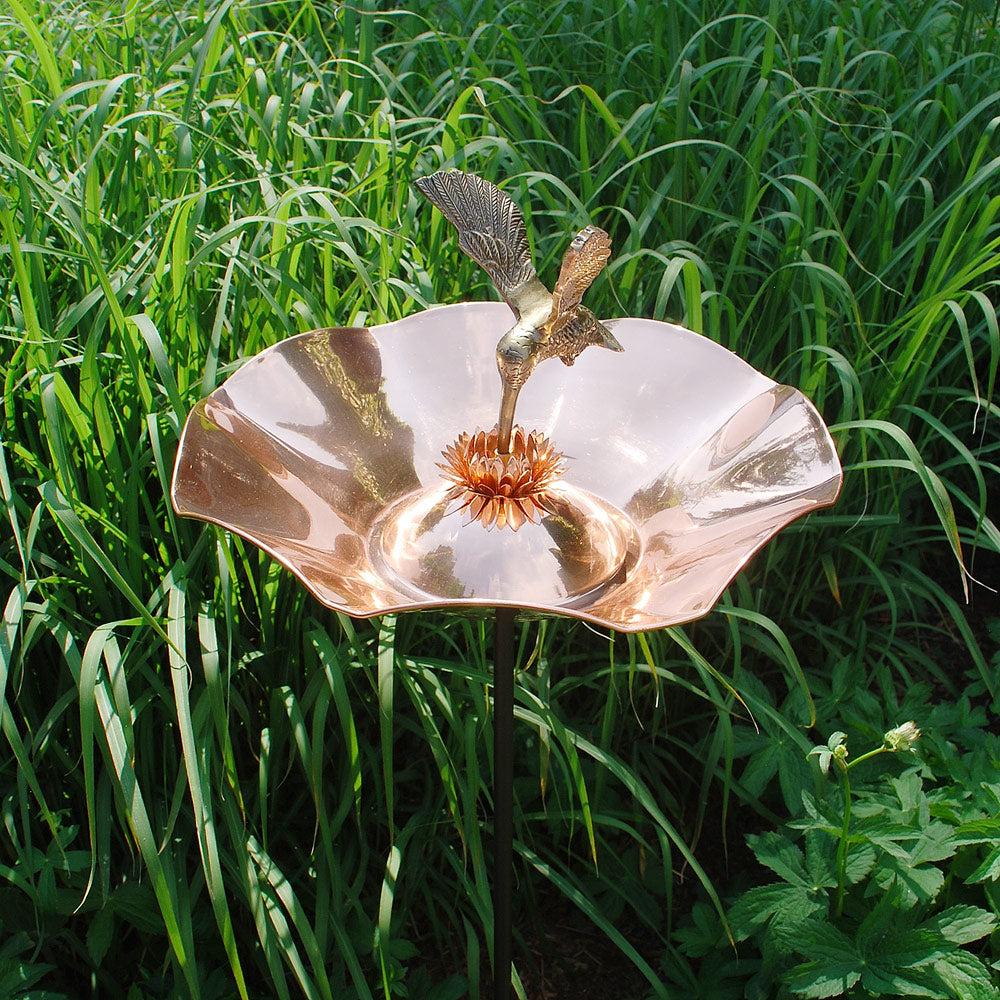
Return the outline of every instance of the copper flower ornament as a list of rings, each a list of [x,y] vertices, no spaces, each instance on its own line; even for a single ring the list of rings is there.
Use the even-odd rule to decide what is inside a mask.
[[[564,470],[561,453],[555,451],[550,441],[542,435],[515,426],[506,453],[500,450],[499,433],[496,428],[490,432],[464,433],[443,452],[445,463],[438,463],[445,479],[454,484],[445,496],[446,501],[457,501],[457,511],[468,512],[469,521],[477,520],[487,528],[509,526],[516,530],[527,521],[537,522],[541,515],[553,509],[552,490]]]

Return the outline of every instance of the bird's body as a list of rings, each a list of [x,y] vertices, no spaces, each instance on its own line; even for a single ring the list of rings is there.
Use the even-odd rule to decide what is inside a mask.
[[[473,174],[449,170],[418,179],[416,185],[459,231],[459,246],[483,267],[516,316],[516,324],[502,337],[497,347],[497,366],[503,383],[498,427],[501,454],[509,447],[515,402],[522,386],[539,362],[555,356],[570,366],[586,347],[595,344],[620,352],[622,346],[590,310],[581,305],[581,297],[610,257],[610,240],[606,232],[590,225],[577,234],[566,253],[554,292],[550,292],[539,279],[533,266],[523,217],[513,202],[494,185]]]

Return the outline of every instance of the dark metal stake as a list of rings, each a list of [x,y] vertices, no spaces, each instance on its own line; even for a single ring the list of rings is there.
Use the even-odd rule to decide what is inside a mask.
[[[494,978],[495,1000],[507,1000],[511,996],[512,932],[513,747],[514,609],[497,607],[495,615],[494,668],[494,828],[493,926]]]

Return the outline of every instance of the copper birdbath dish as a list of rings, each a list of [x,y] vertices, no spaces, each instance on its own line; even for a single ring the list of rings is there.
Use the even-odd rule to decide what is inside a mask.
[[[604,321],[625,349],[623,353],[584,352],[571,370],[561,365],[541,365],[520,393],[518,425],[550,441],[564,470],[549,486],[547,505],[515,528],[484,524],[453,498],[446,451],[464,435],[495,424],[496,378],[492,348],[510,316],[505,304],[483,302],[435,308],[380,327],[318,330],[288,339],[255,356],[193,410],[184,429],[174,474],[173,499],[177,512],[221,525],[256,543],[292,571],[323,604],[357,617],[424,608],[512,607],[582,619],[624,632],[654,629],[704,615],[753,553],[791,520],[835,501],[843,475],[829,433],[812,404],[795,389],[777,384],[716,343],[680,327],[640,318]]]
[[[476,175],[447,170],[416,180],[416,185],[458,231],[460,248],[484,267],[506,303],[474,302],[436,308],[379,327],[321,329],[290,338],[252,358],[189,414],[178,451],[171,494],[177,513],[216,523],[255,543],[289,568],[323,604],[356,617],[422,609],[495,609],[493,962],[497,997],[505,995],[511,978],[514,609],[579,618],[623,632],[655,629],[703,616],[755,551],[791,520],[836,500],[843,474],[830,436],[815,408],[798,390],[775,383],[711,340],[676,325],[642,319],[599,320],[581,300],[611,255],[610,234],[589,224],[572,239],[551,293],[534,270],[524,219],[508,195]]]

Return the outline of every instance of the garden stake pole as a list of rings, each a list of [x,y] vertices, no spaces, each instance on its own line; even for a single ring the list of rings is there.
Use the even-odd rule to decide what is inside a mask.
[[[512,934],[513,744],[514,609],[497,607],[495,614],[494,661],[494,822],[493,926],[494,990],[495,1000],[508,1000],[511,994]]]

